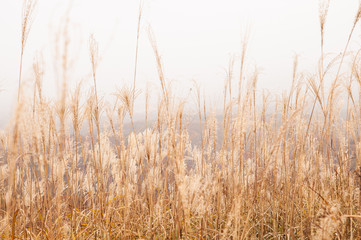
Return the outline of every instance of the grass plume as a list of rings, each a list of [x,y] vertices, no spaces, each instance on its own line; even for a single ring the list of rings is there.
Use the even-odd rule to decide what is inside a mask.
[[[70,59],[70,39],[67,18],[61,33],[61,49],[56,56],[61,70],[54,75],[62,80],[59,100],[47,99],[44,95],[43,83],[46,79],[44,62],[40,56],[34,59],[33,68],[34,90],[28,95],[21,95],[8,128],[0,131],[0,239],[7,239],[361,239],[361,233],[361,70],[361,50],[354,53],[348,51],[348,45],[360,18],[361,6],[357,12],[343,52],[329,61],[324,49],[324,34],[330,1],[325,1],[320,6],[319,13],[321,41],[320,59],[317,71],[313,75],[299,71],[299,57],[294,57],[290,89],[279,95],[258,90],[259,71],[256,66],[252,72],[247,69],[248,32],[244,35],[239,59],[232,56],[228,63],[223,86],[222,111],[217,113],[214,105],[209,105],[199,86],[195,82],[196,114],[187,113],[187,108],[191,103],[183,99],[179,100],[167,80],[161,56],[152,31],[148,31],[158,73],[160,93],[158,99],[157,115],[153,121],[148,112],[151,94],[148,88],[145,92],[144,123],[135,116],[135,100],[142,93],[136,90],[137,59],[142,11],[142,1],[139,8],[135,66],[132,85],[122,87],[114,93],[115,101],[106,103],[98,87],[102,79],[98,74],[99,66],[98,43],[92,34],[89,39],[89,58],[92,87],[89,92],[80,81],[74,89],[69,89]],[[35,6],[25,0],[25,18],[30,19]],[[30,27],[26,21],[23,25],[23,52]],[[331,79],[329,88],[323,88],[325,80]],[[345,60],[351,60],[351,66],[347,69]]]

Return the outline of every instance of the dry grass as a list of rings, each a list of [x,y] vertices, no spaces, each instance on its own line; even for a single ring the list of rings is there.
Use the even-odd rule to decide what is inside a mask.
[[[37,0],[23,0],[22,13],[21,37],[21,43],[20,62],[19,71],[18,86],[18,90],[17,101],[19,102],[20,99],[21,89],[22,72],[23,58],[24,52],[28,37],[30,32],[33,19],[33,15],[36,8],[37,2]]]
[[[319,72],[307,78],[297,71],[298,60],[295,56],[291,90],[280,97],[257,92],[258,71],[246,77],[245,68],[248,37],[246,33],[242,46],[238,91],[232,91],[232,82],[236,78],[233,69],[237,62],[232,58],[227,69],[224,87],[223,115],[220,119],[214,111],[207,111],[207,106],[197,87],[197,103],[200,133],[200,144],[192,143],[184,108],[187,103],[175,101],[165,77],[155,39],[150,29],[149,36],[155,55],[161,89],[157,118],[153,125],[149,125],[148,118],[149,92],[146,92],[144,132],[136,132],[133,110],[138,93],[135,89],[137,60],[135,64],[133,87],[120,89],[112,106],[105,108],[97,91],[98,44],[92,35],[90,39],[90,57],[94,89],[87,98],[83,96],[80,83],[67,97],[68,38],[66,24],[63,31],[64,37],[61,78],[63,82],[60,99],[54,104],[43,97],[42,90],[43,74],[41,56],[34,61],[34,89],[31,96],[21,95],[8,129],[0,134],[0,238],[5,239],[361,239],[361,152],[360,135],[361,105],[361,56],[358,52],[351,56],[352,64],[348,72],[341,74],[351,36],[360,17],[360,7],[343,53],[337,58],[328,60],[323,51],[323,37],[329,1],[320,5],[321,53]],[[29,30],[27,23],[34,5],[26,2],[23,26],[22,56]],[[126,114],[130,118],[132,131],[126,136],[123,130]],[[323,85],[326,78],[331,80],[331,87],[327,91]],[[140,6],[136,52],[137,56],[141,11]],[[347,99],[346,106],[342,104],[342,99]],[[19,75],[19,97],[21,79]],[[106,113],[107,118],[100,115]]]

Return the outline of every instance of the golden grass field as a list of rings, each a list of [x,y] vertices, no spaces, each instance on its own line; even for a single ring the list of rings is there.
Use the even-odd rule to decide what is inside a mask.
[[[60,99],[55,100],[45,98],[42,89],[43,76],[41,62],[34,61],[33,89],[26,93],[22,88],[22,59],[30,29],[29,21],[36,5],[34,0],[26,0],[23,9],[21,58],[19,66],[19,82],[17,102],[12,119],[0,135],[0,239],[361,239],[361,145],[360,141],[361,115],[361,52],[348,52],[348,46],[361,15],[361,7],[357,10],[352,28],[344,49],[339,55],[331,57],[323,52],[325,26],[329,1],[320,6],[320,58],[317,72],[307,75],[297,70],[298,63],[295,57],[291,89],[280,96],[268,95],[257,91],[258,71],[245,75],[245,63],[247,59],[247,35],[244,39],[239,67],[230,63],[224,83],[224,102],[221,117],[203,102],[199,88],[197,94],[198,123],[189,123],[185,109],[186,102],[177,101],[163,73],[162,63],[152,34],[149,35],[158,68],[160,88],[159,104],[155,121],[148,122],[148,92],[145,92],[144,125],[141,132],[136,130],[134,115],[134,103],[138,94],[136,87],[136,61],[133,85],[118,91],[112,107],[104,107],[97,90],[98,42],[91,36],[89,42],[90,59],[94,86],[90,95],[81,95],[81,84],[75,89],[67,88],[67,52],[62,55]],[[233,74],[233,67],[240,68],[240,77]],[[233,81],[237,81],[238,89],[231,88]],[[278,99],[270,105],[270,97]],[[140,10],[138,27],[142,20]],[[190,138],[196,131],[198,136]]]

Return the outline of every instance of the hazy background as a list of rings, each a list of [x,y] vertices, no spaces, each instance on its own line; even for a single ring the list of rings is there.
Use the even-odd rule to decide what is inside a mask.
[[[247,70],[252,72],[256,64],[260,71],[258,89],[267,89],[273,92],[279,92],[289,88],[292,74],[293,57],[296,53],[300,55],[300,70],[315,72],[320,54],[320,40],[318,12],[319,0],[225,0],[221,1],[209,0],[144,0],[139,50],[137,86],[143,93],[147,84],[151,90],[152,105],[151,110],[156,108],[158,93],[160,87],[154,55],[148,37],[148,28],[151,27],[156,38],[167,80],[171,81],[176,95],[183,98],[190,96],[188,100],[192,104],[194,92],[193,81],[197,81],[210,104],[216,103],[222,99],[225,70],[232,55],[236,56],[235,73],[239,67],[238,57],[241,47],[241,41],[247,29],[250,29],[249,49],[247,55]],[[133,81],[134,63],[139,2],[134,0],[78,0],[69,1],[59,0],[39,0],[24,55],[23,80],[25,89],[31,90],[33,83],[32,65],[34,56],[41,54],[45,63],[44,90],[49,98],[57,99],[59,90],[54,70],[57,65],[55,59],[56,39],[65,22],[67,9],[70,9],[69,15],[70,57],[72,61],[69,78],[69,85],[72,89],[78,81],[82,81],[85,93],[92,87],[92,80],[89,74],[91,69],[88,50],[89,35],[93,33],[99,44],[99,52],[102,58],[98,72],[98,87],[100,94],[106,96],[106,101],[112,101],[111,93],[125,84],[130,86]],[[16,103],[20,50],[22,0],[1,0],[0,17],[0,89],[0,123],[2,127],[9,119]],[[325,33],[325,52],[336,54],[343,50],[358,7],[358,0],[331,0]],[[358,26],[351,42],[350,50],[359,48],[360,31]],[[144,111],[144,97],[140,96],[137,101],[135,112]],[[234,81],[235,90],[238,83],[238,76],[236,74]]]

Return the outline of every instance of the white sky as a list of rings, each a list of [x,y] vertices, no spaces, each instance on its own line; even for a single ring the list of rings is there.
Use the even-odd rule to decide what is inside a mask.
[[[158,79],[154,55],[148,37],[147,30],[150,25],[153,30],[162,59],[167,80],[172,81],[176,95],[185,96],[195,80],[211,99],[216,99],[223,95],[223,81],[231,54],[240,55],[242,34],[249,26],[251,34],[247,59],[249,72],[253,71],[255,64],[262,70],[258,84],[258,89],[267,89],[278,92],[288,88],[291,82],[293,58],[295,54],[300,54],[300,70],[315,71],[320,53],[319,40],[318,0],[181,0],[144,0],[140,41],[137,86],[142,89],[149,83],[155,100],[160,86]],[[74,0],[70,13],[70,42],[71,56],[74,61],[69,80],[72,87],[83,78],[85,90],[92,86],[92,81],[89,77],[90,67],[88,49],[88,40],[90,33],[94,34],[99,43],[99,51],[102,56],[102,61],[99,67],[98,78],[99,91],[106,96],[112,93],[116,86],[129,85],[133,82],[134,60],[139,0]],[[68,1],[62,0],[39,0],[24,56],[23,80],[29,82],[26,88],[31,89],[32,69],[33,59],[37,52],[42,52],[46,66],[45,70],[44,89],[49,97],[56,98],[58,90],[53,69],[54,63],[55,35],[64,19]],[[0,115],[2,119],[8,118],[16,102],[19,62],[20,56],[21,0],[1,0],[0,19],[0,86],[3,90],[0,94]],[[331,0],[325,35],[325,52],[337,53],[343,50],[358,7],[358,0]],[[360,33],[358,25],[352,41],[351,48],[355,49],[359,47]],[[235,68],[239,68],[239,61],[235,61]],[[237,86],[237,75],[233,86]]]

